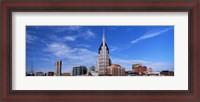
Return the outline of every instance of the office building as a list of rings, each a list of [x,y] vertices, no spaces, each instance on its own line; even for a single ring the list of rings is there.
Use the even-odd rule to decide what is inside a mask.
[[[48,75],[46,76],[54,76],[54,72],[48,72]]]
[[[132,73],[132,71],[125,71],[125,76],[130,76]]]
[[[43,72],[36,72],[36,76],[44,76]]]
[[[108,66],[107,69],[107,75],[110,76],[125,76],[125,68],[124,68],[117,64],[111,64],[111,66]]]
[[[55,76],[61,76],[62,65],[62,61],[59,60],[55,62]]]
[[[160,76],[161,75],[160,72],[148,72],[147,74],[146,72],[144,76]]]
[[[79,76],[87,74],[87,68],[84,66],[77,66],[73,67],[73,72],[72,70],[73,76]]]
[[[95,71],[95,66],[91,66],[88,70],[89,73],[90,71],[90,73]]]
[[[31,72],[30,73],[26,73],[26,76],[35,76],[35,74]]]
[[[144,72],[148,71],[147,70],[147,67],[146,66],[142,66],[143,73]]]
[[[102,43],[101,44],[98,50],[98,59],[97,64],[99,76],[103,76],[106,75],[107,71],[106,73],[107,69],[107,68],[110,64],[111,66],[111,61],[109,57],[109,49],[106,43],[105,35],[105,31],[103,31]]]
[[[142,64],[133,64],[132,67],[132,71],[140,74],[141,75],[145,74],[146,70],[147,72],[147,67],[146,66],[142,66]]]
[[[147,71],[148,72],[153,72],[153,69],[152,68],[148,68]]]
[[[93,71],[91,72],[92,76],[98,76],[98,71]]]
[[[161,75],[166,76],[174,76],[174,72],[172,71],[164,70],[160,72]]]

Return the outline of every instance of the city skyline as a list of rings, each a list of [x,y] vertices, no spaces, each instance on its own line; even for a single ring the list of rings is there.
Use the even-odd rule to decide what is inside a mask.
[[[98,49],[102,41],[103,27],[105,30],[106,42],[110,50],[110,57],[113,64],[119,64],[127,70],[125,71],[132,71],[132,64],[136,63],[140,63],[146,66],[150,67],[155,71],[169,70],[174,71],[174,26],[26,26],[26,70],[30,71],[31,67],[31,63],[33,63],[33,70],[36,72],[40,71],[44,72],[53,71],[53,73],[55,68],[54,64],[56,60],[62,60],[62,72],[72,72],[73,66],[83,65],[89,68],[92,66],[96,66],[96,62],[98,57]]]

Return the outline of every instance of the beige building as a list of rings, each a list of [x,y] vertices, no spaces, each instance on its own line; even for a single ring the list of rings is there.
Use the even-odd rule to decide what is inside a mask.
[[[110,76],[125,76],[125,68],[124,68],[117,64],[111,64],[111,66],[108,66],[107,71],[107,75]]]
[[[55,71],[54,75],[57,76],[61,76],[61,73],[62,61],[59,60],[55,62]]]

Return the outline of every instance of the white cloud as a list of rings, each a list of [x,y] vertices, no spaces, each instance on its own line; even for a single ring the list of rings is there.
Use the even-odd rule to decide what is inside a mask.
[[[69,34],[69,32],[73,34],[73,38],[71,37],[66,37],[66,40],[74,41],[75,39],[79,37],[80,38],[88,39],[91,38],[95,38],[96,36],[96,34],[90,29],[86,27],[76,26],[60,26],[62,27],[58,27],[54,28],[54,31],[57,32],[68,32]]]
[[[59,27],[56,27],[55,30],[56,32],[60,32],[71,31],[77,31],[81,29],[81,27],[79,26],[63,26]]]
[[[90,30],[86,30],[84,33],[84,36],[87,40],[88,38],[92,38],[96,37],[96,34]]]
[[[146,33],[148,34],[145,34],[142,36],[130,42],[132,43],[136,43],[142,40],[143,40],[157,36],[164,33],[164,32],[168,31],[172,29],[172,27],[170,27],[163,30],[159,31],[151,31]]]
[[[64,39],[70,41],[75,41],[76,39],[76,37],[74,36],[65,36]]]
[[[51,52],[56,56],[58,57],[62,57],[61,58],[66,56],[66,57],[74,59],[77,59],[73,57],[70,57],[73,55],[71,55],[74,51],[76,49],[71,49],[71,48],[61,43],[51,43],[53,44],[49,44],[47,48],[47,49],[44,50]]]
[[[110,49],[110,51],[115,51],[119,49],[119,47],[117,46],[111,46]]]
[[[78,44],[75,46],[79,47],[90,48],[92,46],[85,44]]]
[[[32,43],[37,40],[38,40],[38,37],[37,37],[33,35],[35,33],[33,32],[27,32],[26,37],[26,42],[28,43]]]
[[[93,52],[87,49],[83,48],[70,48],[72,47],[65,45],[67,44],[57,43],[52,43],[51,45],[50,43],[45,51],[51,52],[52,54],[58,58],[62,59],[68,62],[67,64],[67,68],[71,68],[71,70],[73,66],[82,65],[84,65],[88,67],[92,65],[96,65],[97,56],[97,52]]]

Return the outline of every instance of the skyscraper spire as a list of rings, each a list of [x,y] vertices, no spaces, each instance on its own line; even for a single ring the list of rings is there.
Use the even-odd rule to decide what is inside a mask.
[[[105,35],[105,28],[103,28],[103,33],[104,37],[105,37],[104,33]]]
[[[105,45],[105,41],[106,43],[105,38],[105,28],[103,28],[103,35],[102,40],[104,47]]]

